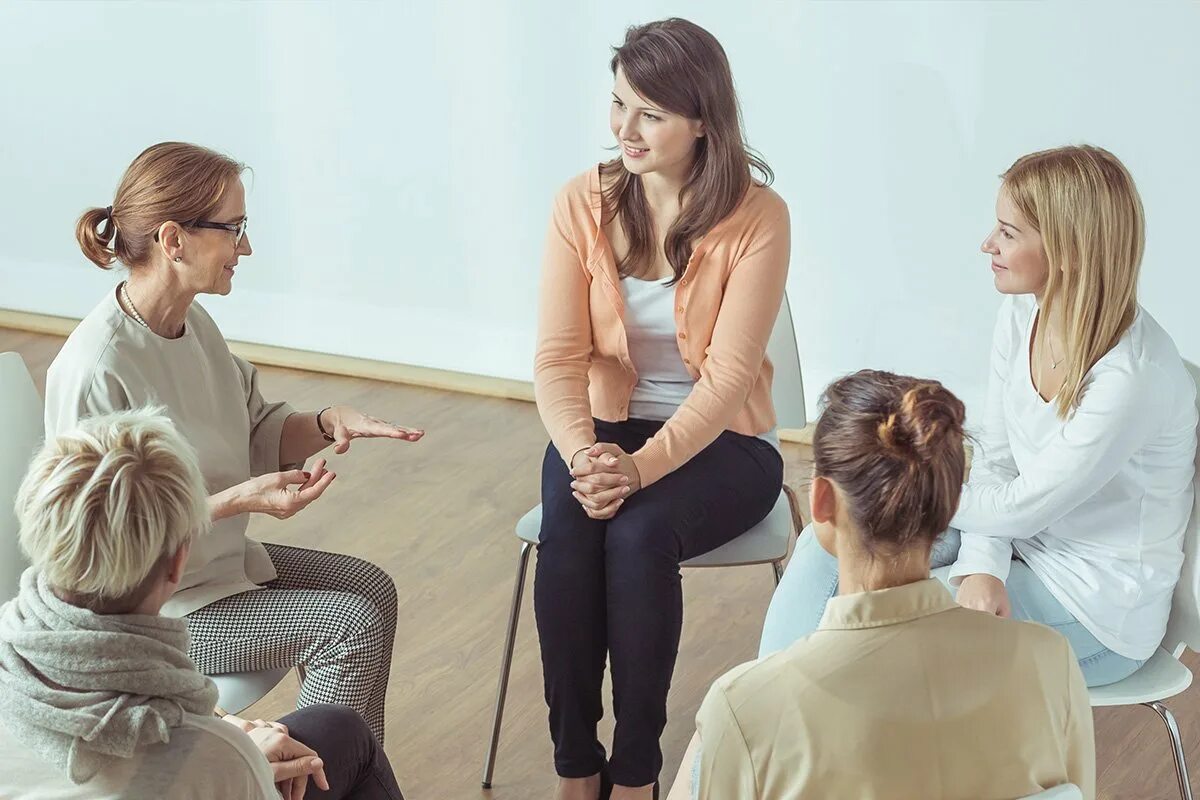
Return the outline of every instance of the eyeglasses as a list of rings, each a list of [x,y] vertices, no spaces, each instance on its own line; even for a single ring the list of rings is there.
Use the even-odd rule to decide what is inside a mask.
[[[233,223],[226,223],[198,220],[187,224],[188,226],[199,228],[224,230],[235,234],[234,244],[236,249],[246,233],[248,218],[244,217],[239,222]]]
[[[233,223],[226,223],[198,220],[192,221],[184,224],[185,227],[191,227],[224,230],[235,234],[234,245],[236,250],[246,233],[248,218],[244,217],[239,222]],[[159,241],[159,235],[156,230],[153,235],[154,242]]]

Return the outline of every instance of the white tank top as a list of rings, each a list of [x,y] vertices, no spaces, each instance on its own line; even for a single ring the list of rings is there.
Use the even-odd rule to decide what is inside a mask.
[[[645,280],[625,276],[620,281],[622,295],[625,303],[624,324],[629,353],[638,377],[629,405],[629,417],[663,422],[671,417],[690,393],[695,383],[685,365],[678,346],[677,331],[674,313],[675,287],[666,285],[667,281]],[[777,429],[757,436],[781,451]]]
[[[619,280],[625,304],[624,324],[630,356],[638,376],[630,401],[629,415],[634,418],[661,421],[668,420],[687,397],[695,383],[685,365],[677,344],[677,330],[674,315],[675,286],[666,286],[664,281],[648,280],[626,277]]]

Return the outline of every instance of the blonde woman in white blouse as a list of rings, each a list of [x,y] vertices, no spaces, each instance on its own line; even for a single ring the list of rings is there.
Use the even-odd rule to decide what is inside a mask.
[[[397,619],[395,587],[390,577],[375,565],[345,555],[255,542],[245,537],[249,512],[288,518],[319,498],[336,477],[320,458],[305,472],[304,462],[329,446],[345,454],[352,439],[378,437],[414,442],[424,435],[335,404],[318,412],[297,412],[286,403],[263,400],[255,367],[232,354],[214,321],[194,299],[201,294],[229,294],[240,257],[251,255],[241,163],[191,143],[162,143],[146,149],[127,169],[111,206],[91,209],[80,218],[75,232],[86,257],[105,270],[118,260],[129,268],[129,278],[106,296],[73,332],[48,371],[45,433],[51,438],[86,417],[150,405],[162,406],[196,450],[210,495],[213,530],[195,542],[185,576],[163,613],[188,619],[192,656],[203,673],[216,674],[304,665],[307,671],[298,704],[343,703],[360,712],[382,742],[383,712]]]
[[[1162,639],[1183,558],[1182,537],[1191,510],[1197,418],[1194,385],[1170,337],[1136,301],[1136,288],[1144,244],[1143,208],[1131,176],[1115,155],[1094,146],[1069,146],[1020,158],[1004,175],[997,202],[997,224],[981,247],[989,255],[997,289],[1006,296],[994,332],[987,404],[971,473],[950,530],[934,548],[933,566],[953,564],[949,579],[962,605],[990,613],[1038,621],[1055,628],[1069,639],[1088,685],[1103,685],[1127,677],[1151,656]],[[836,560],[805,535],[774,598],[765,623],[761,653],[776,651],[816,628],[832,583],[836,592]]]

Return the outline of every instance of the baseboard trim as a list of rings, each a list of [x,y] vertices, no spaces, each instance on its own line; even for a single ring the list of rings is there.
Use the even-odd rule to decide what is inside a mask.
[[[230,340],[229,345],[232,352],[256,364],[342,376],[376,380],[490,397],[534,402],[533,384],[529,382],[418,366]],[[65,337],[77,326],[79,319],[4,309],[0,309],[0,328]],[[801,429],[780,429],[779,434],[782,441],[811,445],[813,424]]]
[[[27,332],[54,335],[65,337],[78,325],[78,319],[5,309],[0,309],[0,327]]]

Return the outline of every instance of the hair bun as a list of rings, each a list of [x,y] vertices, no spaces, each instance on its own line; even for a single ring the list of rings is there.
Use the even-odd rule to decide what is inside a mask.
[[[851,521],[869,552],[880,546],[893,553],[914,544],[929,545],[950,524],[959,502],[965,469],[962,429],[965,417],[964,405],[937,381],[874,370],[863,370],[835,381],[823,394],[823,409],[813,439],[814,475],[834,481],[848,499]]]
[[[898,412],[890,416],[889,421],[896,420],[903,431],[903,437],[914,456],[923,458],[948,436],[962,437],[965,418],[965,409],[961,401],[939,383],[924,382],[910,388],[902,395]]]
[[[906,455],[907,445],[904,432],[901,430],[897,413],[890,413],[885,421],[878,423],[877,434],[883,449],[893,455]]]

